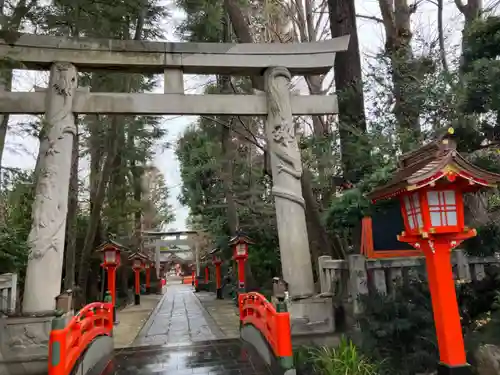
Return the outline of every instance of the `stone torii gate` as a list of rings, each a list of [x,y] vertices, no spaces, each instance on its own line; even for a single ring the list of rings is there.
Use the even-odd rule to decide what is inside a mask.
[[[30,234],[30,252],[23,303],[24,313],[54,310],[54,297],[59,294],[62,269],[72,142],[75,131],[74,114],[171,115],[224,115],[267,116],[266,135],[271,157],[273,183],[283,276],[289,284],[294,321],[310,323],[321,321],[314,296],[314,287],[301,185],[302,165],[292,115],[320,115],[338,113],[336,95],[323,96],[319,95],[308,96],[290,95],[290,81],[292,76],[326,74],[333,66],[336,52],[346,51],[349,40],[348,36],[314,43],[264,44],[184,43],[82,39],[75,40],[59,37],[22,34],[16,41],[0,41],[0,57],[19,62],[21,69],[50,70],[49,88],[36,92],[0,92],[0,113],[21,114],[45,114],[45,120],[52,126],[40,144],[41,162],[41,173],[37,182],[32,228]],[[95,93],[77,89],[77,71],[103,71],[164,74],[164,94],[130,93]],[[266,95],[188,95],[184,93],[183,73],[192,74],[216,74],[246,76],[263,76]]]

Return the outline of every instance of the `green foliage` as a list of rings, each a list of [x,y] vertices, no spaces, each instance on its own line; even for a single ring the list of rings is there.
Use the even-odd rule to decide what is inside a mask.
[[[31,221],[31,208],[34,198],[34,191],[32,181],[32,175],[18,170],[6,170],[3,174],[1,195],[2,207],[2,216],[0,219],[0,243],[2,244],[0,252],[0,274],[6,272],[11,272],[20,273],[22,278],[24,273],[28,258],[28,247],[27,240],[30,229]]]
[[[494,302],[491,307],[491,311],[489,311],[483,315],[481,320],[479,320],[477,329],[471,336],[471,345],[472,349],[476,348],[480,345],[486,344],[500,345],[500,292],[496,291],[495,298]]]
[[[336,234],[345,239],[348,245],[356,245],[353,241],[360,235],[355,233],[359,231],[361,219],[365,216],[371,215],[373,211],[382,208],[384,203],[374,206],[364,195],[376,186],[382,185],[390,180],[393,170],[393,165],[386,165],[386,166],[378,168],[372,173],[359,183],[357,187],[347,190],[341,195],[332,199],[327,211],[325,212],[324,217],[325,223],[329,231]]]
[[[222,178],[223,168],[223,155],[220,145],[221,125],[217,122],[210,118],[201,118],[196,125],[189,128],[179,140],[176,150],[176,154],[180,163],[182,182],[182,192],[179,198],[182,203],[189,207],[192,226],[202,228],[213,236],[215,241],[223,251],[223,257],[228,260],[231,256],[231,250],[226,246],[230,233],[227,218],[227,205]],[[253,240],[257,244],[251,246],[249,253],[249,263],[252,269],[252,274],[259,286],[263,287],[266,282],[270,282],[273,277],[280,274],[280,264],[276,231],[276,225],[273,215],[273,205],[270,197],[265,197],[266,190],[269,185],[269,180],[262,176],[259,163],[249,168],[246,163],[250,148],[242,146],[236,149],[235,157],[231,164],[234,175],[233,184],[233,192],[237,206],[240,225]]]
[[[471,238],[464,242],[462,246],[466,253],[473,256],[491,256],[498,252],[500,248],[500,228],[497,223],[490,221],[482,226],[477,228],[477,236]]]
[[[223,0],[203,1],[205,0],[176,0],[176,5],[180,8],[184,10],[187,16],[178,28],[177,32],[181,36],[183,40],[201,42],[220,42],[222,39],[222,34],[223,26],[221,22],[223,18]]]
[[[364,297],[360,300],[363,304],[365,313],[360,317],[359,322],[362,333],[361,342],[362,351],[377,360],[385,360],[383,372],[388,374],[399,375],[408,375],[416,373],[424,373],[434,368],[437,363],[437,346],[436,342],[432,308],[427,285],[422,282],[413,282],[396,290],[394,294],[383,295],[379,294]]]
[[[381,373],[395,375],[411,375],[417,373],[428,373],[434,371],[438,360],[438,349],[436,340],[432,306],[427,282],[412,278],[409,283],[397,286],[387,295],[375,294],[360,297],[365,311],[359,319],[361,331],[361,350],[375,360],[384,361],[384,365],[381,369]],[[496,307],[495,302],[500,286],[500,280],[498,270],[493,269],[487,271],[487,277],[480,281],[457,284],[457,298],[462,319],[462,327],[466,337],[466,345],[472,352],[481,342],[493,343],[497,341],[484,341],[486,338],[484,326],[485,317],[491,316],[490,311]]]
[[[294,354],[294,358],[299,374],[311,374],[311,369],[314,374],[323,375],[375,375],[379,374],[380,364],[371,360],[366,356],[362,354],[352,341],[342,337],[337,347],[332,347],[322,346],[324,347],[300,348]]]

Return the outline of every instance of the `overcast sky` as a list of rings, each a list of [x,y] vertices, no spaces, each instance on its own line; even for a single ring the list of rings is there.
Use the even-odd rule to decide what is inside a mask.
[[[186,220],[188,216],[188,210],[179,204],[176,197],[180,194],[181,182],[178,163],[173,148],[165,149],[159,146],[153,162],[165,176],[166,183],[170,191],[170,201],[177,219],[167,227],[180,230],[186,229]],[[4,165],[9,167],[34,168],[38,146],[37,140],[22,138],[9,132],[7,138],[6,149],[4,153]],[[366,61],[379,51],[383,45],[384,37],[383,27],[375,22],[363,19],[358,19],[358,28],[363,62]],[[436,9],[432,2],[423,0],[416,15],[412,17],[416,37],[426,40],[436,39]],[[455,6],[453,0],[445,0],[445,26],[448,39],[447,46],[449,55],[456,54],[460,38],[462,18]],[[165,117],[164,126],[169,131],[163,142],[168,142],[174,145],[176,141],[182,134],[188,125],[194,121],[195,117]],[[34,84],[42,85],[47,77],[23,72],[16,75],[14,82],[14,89],[20,91],[31,90]],[[377,0],[356,0],[357,13],[361,15],[380,17],[380,13]],[[173,32],[183,17],[182,13],[174,10],[172,18],[164,21],[164,27],[167,33],[168,41],[179,41]],[[200,93],[203,88],[204,78],[197,76],[185,76],[185,88],[190,93]],[[13,115],[11,121],[20,121],[22,117]],[[85,161],[82,167],[82,175],[87,175]],[[159,87],[154,91],[163,92],[163,88]]]

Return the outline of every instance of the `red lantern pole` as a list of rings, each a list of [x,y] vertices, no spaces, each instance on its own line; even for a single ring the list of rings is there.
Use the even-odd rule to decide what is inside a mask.
[[[463,241],[476,235],[476,230],[466,227],[464,217],[463,194],[477,191],[486,187],[498,187],[500,183],[500,175],[483,170],[470,163],[457,152],[457,143],[453,138],[454,130],[450,128],[448,134],[415,151],[403,155],[399,161],[400,167],[389,183],[371,192],[368,196],[374,201],[400,196],[402,213],[405,230],[397,239],[408,243],[425,254],[428,278],[440,356],[437,375],[463,375],[471,373],[471,369],[467,362],[459,311],[451,262],[451,250]]]
[[[140,268],[134,268],[135,278],[134,282],[135,286],[135,302],[134,300],[135,305],[140,305]]]
[[[150,275],[151,277],[150,271],[150,267],[146,267],[146,293],[149,294],[150,292]]]
[[[120,264],[120,251],[119,244],[112,241],[108,241],[101,245],[97,251],[103,253],[103,263],[100,265],[105,268],[107,276],[107,292],[105,297],[105,301],[112,303],[113,309],[113,321],[115,324],[117,323],[116,318],[116,269]]]
[[[205,267],[205,283],[208,283],[209,281],[209,269],[208,265],[206,266]]]
[[[193,288],[195,286],[196,272],[195,268],[193,268],[192,271],[192,284]]]
[[[451,247],[449,241],[441,241],[428,241],[421,244],[423,250],[426,256],[426,260],[428,279],[432,303],[440,357],[440,362],[451,368],[458,366],[463,366],[467,363],[459,311],[456,295],[455,285],[453,276],[451,258]]]
[[[107,265],[106,267],[108,279],[107,282],[108,290],[111,296],[111,299],[112,303],[114,309],[116,305],[116,266],[114,265]]]
[[[238,267],[238,288],[240,293],[245,293],[246,288],[245,279],[245,269],[246,257],[243,257],[236,259]]]
[[[215,264],[215,268],[216,288],[217,299],[222,299],[222,291],[221,286],[222,288],[221,277],[221,264],[220,262],[216,262]]]

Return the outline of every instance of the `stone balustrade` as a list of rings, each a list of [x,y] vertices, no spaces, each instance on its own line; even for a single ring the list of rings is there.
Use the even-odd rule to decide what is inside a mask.
[[[17,274],[9,273],[0,274],[0,314],[9,314],[14,313],[16,309],[17,291]]]
[[[425,257],[371,259],[367,259],[364,255],[349,255],[347,260],[336,260],[328,256],[322,256],[318,258],[319,277],[321,294],[331,294],[335,302],[353,302],[353,313],[362,312],[357,296],[376,291],[383,294],[392,293],[397,282],[404,282],[413,277],[426,278]],[[453,270],[455,279],[464,282],[475,280],[483,280],[486,276],[486,267],[491,265],[500,266],[500,257],[496,256],[482,257],[467,256],[463,250],[458,249],[452,253]]]

